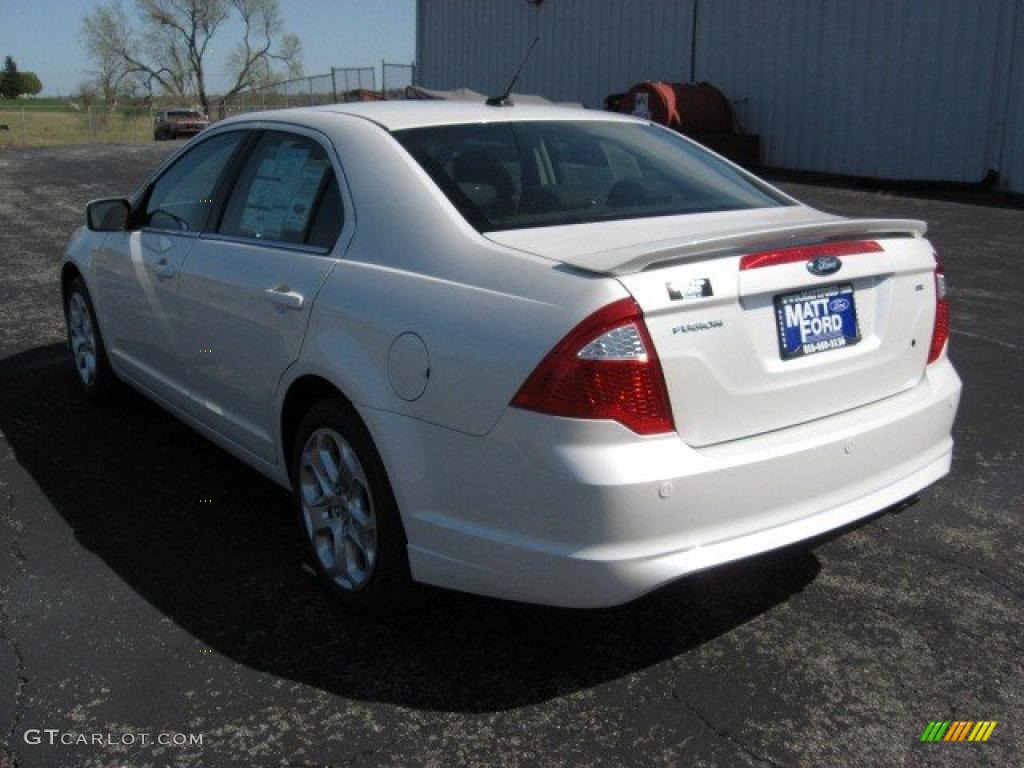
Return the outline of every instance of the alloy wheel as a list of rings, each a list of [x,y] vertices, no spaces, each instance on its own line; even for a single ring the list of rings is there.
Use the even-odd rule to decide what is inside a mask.
[[[332,428],[316,429],[309,437],[302,450],[299,479],[304,526],[322,570],[343,590],[356,591],[366,585],[372,577],[377,558],[377,529],[374,505],[366,474],[358,457],[349,442]]]
[[[71,349],[76,369],[81,380],[87,387],[92,385],[95,380],[97,364],[97,344],[94,326],[89,310],[84,299],[80,293],[74,292],[70,297],[68,312],[68,323]]]

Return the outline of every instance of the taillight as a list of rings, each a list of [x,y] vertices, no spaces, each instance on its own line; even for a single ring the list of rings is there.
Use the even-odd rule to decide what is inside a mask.
[[[662,369],[639,307],[633,298],[626,298],[605,306],[588,317],[571,330],[540,363],[511,401],[512,406],[552,415],[574,418],[615,420],[642,436],[675,431]]]
[[[934,328],[927,361],[929,364],[936,361],[943,352],[949,337],[949,300],[947,294],[946,274],[942,265],[938,264],[935,269],[934,274],[936,305]]]

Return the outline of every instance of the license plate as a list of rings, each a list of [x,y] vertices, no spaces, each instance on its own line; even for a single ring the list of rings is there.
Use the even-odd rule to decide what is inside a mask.
[[[860,341],[853,287],[849,284],[839,284],[776,296],[774,301],[781,356],[784,361],[821,352],[850,346]]]

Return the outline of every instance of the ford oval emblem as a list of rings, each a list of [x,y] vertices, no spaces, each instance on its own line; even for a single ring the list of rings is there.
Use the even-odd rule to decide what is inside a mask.
[[[835,273],[840,270],[842,264],[841,260],[837,257],[829,255],[822,255],[814,258],[807,262],[807,268],[810,273],[820,276],[830,275]]]

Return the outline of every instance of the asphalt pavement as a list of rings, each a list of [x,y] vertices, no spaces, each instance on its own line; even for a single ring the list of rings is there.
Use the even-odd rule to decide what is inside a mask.
[[[380,622],[347,614],[319,589],[302,565],[284,492],[140,397],[100,408],[80,396],[66,360],[58,283],[60,255],[89,198],[128,193],[174,146],[159,145],[0,150],[0,739],[0,766],[51,768],[55,766],[634,765],[744,766],[1015,765],[1024,757],[1024,473],[1021,468],[1024,380],[1024,211],[831,187],[785,184],[791,194],[833,213],[924,218],[949,275],[953,299],[952,357],[965,382],[952,473],[914,505],[845,534],[696,575],[624,607],[596,612],[548,609],[423,588],[409,613]],[[921,743],[920,735],[932,720],[993,720],[999,723],[986,743]]]

